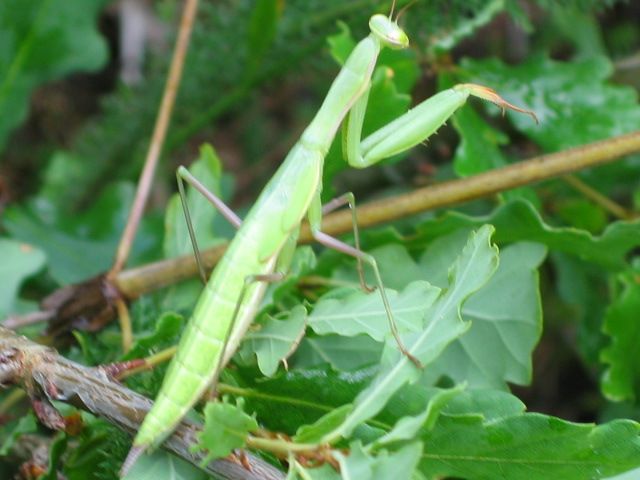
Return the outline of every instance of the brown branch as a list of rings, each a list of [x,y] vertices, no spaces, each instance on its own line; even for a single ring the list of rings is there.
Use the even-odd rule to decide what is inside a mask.
[[[358,209],[358,222],[360,226],[367,227],[427,211],[467,202],[508,190],[546,180],[580,170],[611,162],[623,156],[640,151],[640,130],[631,133],[554,153],[536,157],[467,178],[449,181],[423,188],[391,198],[371,202]],[[351,217],[349,211],[341,211],[327,217],[323,222],[323,230],[333,235],[351,230]],[[304,228],[300,238],[307,241],[310,237],[308,228]]]
[[[635,132],[555,153],[537,157],[467,178],[445,182],[363,205],[358,208],[358,224],[364,228],[408,216],[413,214],[466,202],[495,194],[499,192],[565,175],[571,172],[592,167],[613,161],[623,156],[640,151],[640,130]],[[115,311],[112,300],[114,288],[126,298],[132,300],[144,294],[197,275],[197,267],[192,254],[181,257],[161,261],[121,272],[110,282],[102,276],[82,283],[59,289],[41,302],[41,310],[52,313],[54,318],[49,324],[49,333],[55,335],[69,331],[73,328],[93,331],[98,329],[113,318]],[[330,235],[338,235],[352,230],[351,211],[345,210],[328,215],[323,220],[323,230]],[[224,253],[226,245],[220,245],[202,252],[205,266],[212,269]],[[307,244],[312,241],[307,226],[303,225],[300,241]],[[20,323],[20,318],[11,317],[12,324]]]
[[[368,227],[402,218],[411,215],[467,202],[521,186],[539,182],[580,170],[611,162],[626,155],[640,151],[640,130],[631,133],[551,154],[536,157],[471,177],[445,182],[358,206],[358,226]],[[191,255],[162,261],[121,272],[115,279],[116,285],[125,296],[132,298],[187,278],[193,277],[197,272],[195,261]],[[333,236],[352,231],[352,219],[350,210],[343,210],[323,217],[322,230]],[[221,245],[203,252],[203,262],[207,268],[212,268],[222,256],[227,245]],[[300,238],[301,243],[309,243],[313,241],[307,224],[303,226]]]
[[[59,355],[52,349],[35,343],[25,337],[19,336],[7,328],[0,327],[0,385],[4,386],[12,384],[18,385],[25,389],[31,398],[38,398],[46,402],[47,409],[51,408],[50,400],[61,401],[82,409],[108,421],[122,430],[131,433],[136,432],[142,420],[152,405],[149,399],[130,390],[109,378],[102,368],[88,368],[70,361]],[[271,465],[247,452],[248,470],[242,463],[227,459],[219,459],[208,464],[205,469],[208,473],[230,480],[284,480],[284,474]],[[162,447],[197,466],[205,457],[202,453],[192,453],[189,449],[201,429],[200,425],[183,420],[174,433],[165,441]],[[45,412],[55,418],[49,409]]]
[[[180,81],[198,4],[198,0],[187,0],[184,8],[174,52],[163,96],[151,141],[130,214],[117,251],[114,263],[108,275],[109,280],[113,278],[122,270],[128,257],[151,187],[155,171],[162,149]]]

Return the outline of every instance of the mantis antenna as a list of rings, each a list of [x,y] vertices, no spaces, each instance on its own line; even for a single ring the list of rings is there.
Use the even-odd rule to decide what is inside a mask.
[[[417,3],[418,0],[412,0],[399,11],[396,17],[396,23],[397,23],[402,15],[412,6],[416,3]],[[395,4],[395,0],[394,0],[394,4]]]
[[[393,16],[394,11],[396,6],[396,0],[393,0],[392,3],[391,10],[390,8],[389,17],[387,17],[391,20]]]

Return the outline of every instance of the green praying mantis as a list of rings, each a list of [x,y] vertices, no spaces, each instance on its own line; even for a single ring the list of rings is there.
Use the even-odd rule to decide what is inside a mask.
[[[306,215],[313,236],[319,243],[356,258],[363,286],[362,264],[366,263],[372,268],[393,335],[400,350],[419,368],[421,364],[404,345],[396,327],[375,259],[360,249],[354,220],[355,248],[321,231],[322,214],[346,204],[354,209],[353,195],[347,194],[322,207],[320,198],[324,160],[339,127],[343,125],[343,151],[350,166],[364,168],[419,144],[435,132],[471,95],[493,102],[503,109],[508,108],[535,116],[532,112],[511,105],[489,88],[473,84],[461,84],[436,94],[361,141],[361,133],[367,105],[371,79],[381,48],[404,49],[410,44],[407,35],[390,16],[375,14],[369,21],[371,33],[357,44],[334,81],[320,109],[264,189],[243,222],[182,167],[178,170],[178,184],[183,194],[185,180],[205,195],[238,230],[227,251],[215,269],[197,303],[153,407],[144,419],[121,471],[126,472],[144,450],[156,447],[170,434],[189,410],[215,381],[220,370],[233,355],[256,313],[268,282],[280,279],[295,248],[301,223]],[[189,213],[184,202],[187,221]]]

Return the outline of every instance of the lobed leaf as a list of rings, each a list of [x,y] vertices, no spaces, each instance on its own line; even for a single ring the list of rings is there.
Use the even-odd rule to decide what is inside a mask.
[[[608,366],[603,375],[601,383],[603,393],[613,401],[633,401],[637,398],[640,382],[640,365],[637,354],[640,335],[640,322],[638,322],[638,314],[640,310],[640,289],[634,272],[629,272],[621,278],[622,284],[622,289],[615,297],[607,309],[604,320],[603,330],[611,339],[611,343],[601,351],[601,360]]]
[[[341,478],[345,480],[373,480],[387,478],[410,479],[413,474],[422,453],[422,443],[414,442],[392,453],[383,451],[374,456],[366,452],[358,441],[350,444],[350,452],[348,456],[338,452],[336,454],[340,467]]]
[[[543,245],[527,242],[517,242],[501,250],[500,264],[495,274],[484,287],[469,298],[462,309],[462,319],[471,322],[471,327],[465,335],[453,341],[425,373],[424,381],[434,381],[444,374],[456,382],[467,382],[471,388],[492,388],[507,389],[507,382],[525,385],[530,382],[532,372],[531,357],[542,331],[542,310],[538,281],[538,269],[546,255],[546,249]],[[433,265],[430,259],[436,259],[440,265],[451,259],[457,249],[459,232],[439,238],[425,251],[421,260],[428,279],[439,285],[444,272]]]
[[[214,459],[228,456],[235,449],[244,447],[249,432],[257,430],[258,426],[256,419],[246,414],[241,407],[224,402],[208,402],[204,409],[205,423],[202,431],[198,436],[199,444],[194,448],[207,451],[207,457],[201,462],[204,466]]]
[[[630,250],[640,244],[640,220],[612,222],[598,237],[584,230],[568,227],[553,227],[546,224],[533,206],[525,200],[515,199],[501,206],[488,215],[473,217],[458,212],[450,211],[436,219],[425,221],[418,228],[420,233],[413,241],[415,245],[421,245],[433,239],[462,228],[474,228],[487,223],[492,224],[497,229],[493,240],[499,243],[509,243],[519,241],[537,242],[546,245],[549,249],[564,252],[611,270],[619,270],[625,268],[627,264],[625,257]]]
[[[2,258],[0,265],[0,298],[0,317],[15,311],[17,305],[19,289],[21,285],[27,278],[35,273],[45,265],[46,257],[44,252],[28,244],[13,240],[0,238],[0,258]]]
[[[467,76],[475,82],[490,85],[513,103],[533,109],[540,121],[538,126],[525,116],[508,114],[515,126],[543,147],[545,151],[556,151],[627,133],[635,129],[640,123],[640,107],[637,93],[633,88],[613,84],[606,81],[613,74],[613,65],[606,57],[598,56],[565,62],[552,60],[544,55],[534,55],[521,64],[514,66],[508,65],[494,58],[485,60],[464,60],[461,65]]]
[[[493,232],[493,227],[486,225],[470,235],[468,242],[449,272],[449,286],[426,312],[424,328],[421,332],[404,335],[403,339],[409,351],[426,367],[436,359],[450,342],[464,333],[470,325],[460,318],[460,309],[463,302],[474,292],[484,285],[494,272],[498,264],[497,248],[490,245],[490,237]],[[387,340],[380,369],[370,386],[360,393],[354,403],[352,412],[341,426],[324,438],[327,442],[342,436],[348,436],[356,426],[364,422],[378,413],[392,396],[406,383],[415,381],[420,375],[421,371],[405,356],[389,345]]]
[[[150,455],[142,455],[137,461],[128,473],[122,480],[204,480],[210,477],[206,474],[194,466],[179,458],[164,451],[157,451]]]
[[[598,478],[623,472],[640,465],[640,427],[634,422],[626,420],[616,421],[597,426],[590,424],[578,424],[536,413],[506,417],[495,421],[486,421],[482,415],[441,416],[438,424],[432,431],[422,435],[427,453],[421,460],[420,469],[428,478],[435,479],[445,476],[461,477],[469,480],[492,478],[526,479],[541,479],[556,478],[581,480],[587,478]]]
[[[268,316],[266,322],[260,325],[258,330],[252,330],[244,337],[241,354],[251,353],[256,355],[259,367],[262,373],[267,376],[272,376],[277,370],[279,363],[285,361],[295,349],[304,334],[306,323],[306,311],[304,307],[299,306],[291,310],[286,318],[281,320]]]

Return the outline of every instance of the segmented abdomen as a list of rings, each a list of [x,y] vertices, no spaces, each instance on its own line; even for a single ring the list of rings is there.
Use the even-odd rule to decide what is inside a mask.
[[[201,296],[181,338],[176,355],[171,363],[153,407],[148,413],[133,444],[142,446],[157,445],[173,430],[181,419],[204,393],[216,372],[216,366],[220,360],[226,338],[232,322],[234,311],[247,276],[262,273],[269,273],[273,268],[274,259],[267,262],[259,262],[255,255],[256,249],[252,241],[239,241],[242,234],[238,231],[238,235],[219,264]],[[248,316],[253,316],[263,294],[265,286],[263,282],[257,282],[249,285],[235,322],[240,322]]]

